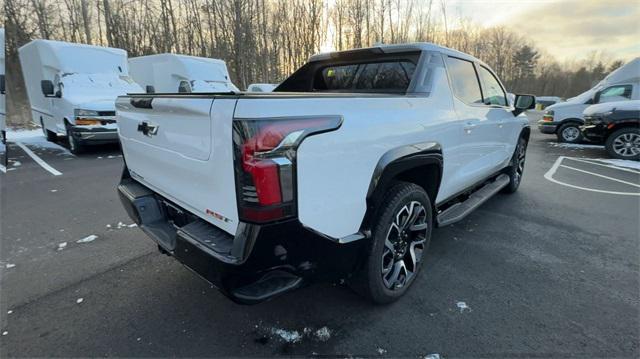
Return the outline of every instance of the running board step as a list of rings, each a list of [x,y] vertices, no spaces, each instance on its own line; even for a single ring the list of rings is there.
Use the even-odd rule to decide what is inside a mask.
[[[248,304],[257,303],[294,289],[300,286],[302,282],[302,278],[291,273],[281,270],[273,270],[255,282],[233,290],[231,294],[236,299],[243,303]]]
[[[487,184],[470,195],[468,199],[463,202],[458,203],[448,208],[437,216],[437,221],[439,226],[445,226],[457,222],[461,220],[474,210],[509,184],[510,180],[508,175],[504,174],[500,174],[494,181]]]

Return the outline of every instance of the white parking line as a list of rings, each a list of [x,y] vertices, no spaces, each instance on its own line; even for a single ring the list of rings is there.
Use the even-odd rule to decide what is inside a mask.
[[[640,185],[626,181],[614,178],[596,173],[584,170],[569,166],[564,165],[560,165],[560,167],[561,167],[577,171],[595,176],[618,182],[628,185],[634,186],[640,188]]]
[[[578,158],[568,157],[567,158],[567,159],[580,162],[596,165],[615,169],[636,174],[640,174],[640,171],[629,168],[627,168],[606,164],[591,161],[598,161],[596,160],[587,160]]]
[[[4,173],[6,173],[6,167],[4,165],[0,165],[0,171]]]
[[[15,142],[15,144],[21,148],[26,153],[37,163],[43,168],[55,176],[58,176],[63,174],[48,164],[38,156],[34,153],[26,146],[23,144],[19,142]]]
[[[640,193],[627,192],[609,191],[583,187],[559,181],[553,178],[553,176],[557,170],[561,165],[562,162],[565,158],[572,159],[571,157],[559,156],[551,168],[544,174],[544,178],[554,183],[558,184],[572,188],[584,190],[593,192],[611,194],[633,196],[640,196]]]

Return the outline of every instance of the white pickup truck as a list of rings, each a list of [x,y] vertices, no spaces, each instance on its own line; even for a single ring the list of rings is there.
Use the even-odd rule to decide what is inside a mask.
[[[414,281],[424,259],[434,227],[455,223],[497,192],[515,192],[521,181],[530,129],[523,111],[535,106],[534,96],[517,94],[514,107],[509,104],[504,87],[487,65],[467,54],[426,43],[393,45],[316,55],[270,93],[153,94],[122,96],[117,99],[117,122],[126,165],[118,190],[122,203],[140,228],[157,242],[162,253],[169,254],[220,289],[225,294],[241,304],[258,302],[314,281],[347,278],[355,289],[377,303],[388,303],[400,297]]]

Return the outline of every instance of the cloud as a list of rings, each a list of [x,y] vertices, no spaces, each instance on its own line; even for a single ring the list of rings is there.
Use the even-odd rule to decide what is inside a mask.
[[[520,12],[504,24],[532,39],[536,45],[560,60],[584,58],[594,51],[602,51],[609,54],[614,58],[630,59],[640,55],[640,21],[640,3],[635,1],[598,0],[562,1],[547,2],[533,11],[525,13]]]

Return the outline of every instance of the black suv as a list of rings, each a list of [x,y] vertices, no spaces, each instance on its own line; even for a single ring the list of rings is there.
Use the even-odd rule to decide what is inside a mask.
[[[610,107],[606,112],[594,113],[585,116],[585,123],[580,128],[583,136],[591,141],[604,144],[609,155],[614,158],[632,160],[640,160],[640,101],[625,101],[625,104]]]

